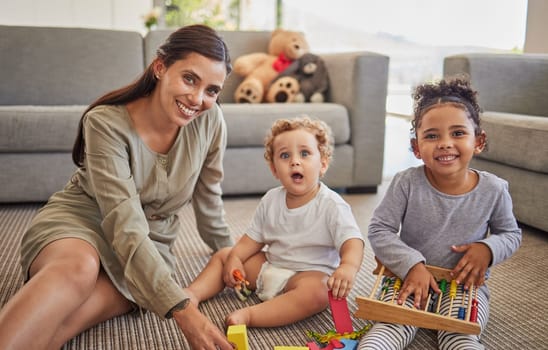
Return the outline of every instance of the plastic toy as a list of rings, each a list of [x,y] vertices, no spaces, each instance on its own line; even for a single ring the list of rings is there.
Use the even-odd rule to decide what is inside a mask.
[[[234,288],[236,294],[241,301],[246,301],[248,297],[252,294],[252,291],[247,288],[248,284],[249,286],[249,281],[246,280],[240,270],[237,269],[232,272],[233,276],[237,282],[237,283]]]

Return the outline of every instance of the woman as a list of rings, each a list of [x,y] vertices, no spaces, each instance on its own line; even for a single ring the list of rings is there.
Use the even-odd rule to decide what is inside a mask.
[[[211,349],[232,349],[223,333],[192,305],[184,291],[173,278],[174,258],[170,250],[180,226],[176,214],[186,204],[192,201],[201,238],[214,250],[234,244],[223,216],[220,182],[222,178],[222,160],[226,142],[226,128],[221,110],[216,102],[231,67],[227,46],[211,28],[200,25],[184,27],[173,33],[157,51],[157,56],[137,81],[103,96],[89,106],[82,116],[72,158],[78,168],[63,190],[54,194],[33,220],[22,241],[21,262],[27,282],[0,312],[0,349],[58,349],[67,341],[96,324],[139,308],[148,309],[163,317],[174,318],[192,348]]]

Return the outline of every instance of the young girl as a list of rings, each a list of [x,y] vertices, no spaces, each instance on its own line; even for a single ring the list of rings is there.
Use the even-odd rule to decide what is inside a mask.
[[[298,321],[322,311],[328,304],[328,289],[337,298],[346,298],[352,287],[363,258],[364,240],[348,204],[336,193],[319,181],[328,168],[332,152],[330,129],[324,122],[304,117],[291,120],[277,120],[265,142],[265,157],[274,176],[281,182],[282,186],[272,189],[262,198],[248,230],[233,248],[219,251],[193,283],[188,287],[187,292],[196,304],[213,296],[228,286],[233,287],[237,284],[232,272],[238,268],[250,283],[250,288],[255,289],[262,303],[234,311],[226,319],[226,324],[245,324],[252,327],[270,327],[286,325]]]
[[[467,289],[473,286],[478,287],[477,297],[479,301],[478,321],[483,331],[487,323],[489,308],[489,293],[485,281],[489,275],[489,267],[510,257],[519,247],[521,240],[521,232],[512,213],[512,205],[507,182],[489,173],[468,168],[470,161],[475,154],[479,154],[486,146],[486,135],[480,125],[480,110],[476,98],[476,93],[466,80],[457,78],[418,86],[413,95],[415,103],[411,145],[415,156],[425,164],[396,174],[388,189],[384,198],[375,211],[369,227],[369,239],[375,254],[385,266],[403,280],[401,291],[397,296],[397,303],[424,308],[430,287],[437,293],[441,291],[432,275],[426,269],[425,264],[452,269],[452,276]],[[359,349],[403,349],[412,341],[417,331],[417,327],[382,323],[376,323],[360,342]],[[479,336],[438,331],[439,349],[483,349]],[[449,307],[449,298],[445,293],[442,302],[442,314],[447,314]],[[386,294],[386,298],[392,298],[391,292]]]

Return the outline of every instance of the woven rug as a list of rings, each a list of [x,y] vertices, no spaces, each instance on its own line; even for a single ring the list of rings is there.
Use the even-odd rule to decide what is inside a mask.
[[[482,340],[487,349],[548,349],[548,326],[545,297],[548,283],[542,276],[548,269],[546,254],[548,250],[548,234],[524,227],[523,245],[512,258],[493,268],[492,276],[488,283],[491,290],[491,310],[490,319]],[[63,350],[102,349],[108,350],[121,349],[189,349],[188,345],[173,321],[166,321],[149,312],[141,314],[121,316],[96,326],[72,340],[64,346]],[[0,305],[4,305],[7,301],[23,284],[19,262],[19,242],[24,231],[40,206],[39,204],[0,205]],[[327,310],[300,322],[284,327],[264,329],[254,328],[248,329],[250,349],[272,349],[276,346],[304,346],[309,339],[306,334],[307,329],[322,333],[334,328],[331,313]],[[200,239],[195,228],[192,208],[188,206],[182,210],[180,216],[182,223],[180,238],[176,242],[174,250],[178,258],[177,277],[182,286],[188,284],[199,272],[207,262],[210,252]],[[253,296],[246,302],[242,302],[228,289],[218,296],[201,304],[200,309],[222,330],[225,315],[235,309],[259,301]],[[235,237],[244,232],[260,198],[232,198],[225,199],[226,218]],[[348,299],[349,308],[352,314],[356,309],[355,296],[360,295],[369,295],[375,279],[371,272],[375,266],[370,246],[366,244],[366,254],[354,288]],[[380,186],[378,194],[352,195],[343,195],[352,206],[361,228],[365,233],[372,212],[384,192],[385,186]],[[434,331],[420,330],[416,338],[407,349],[436,349],[436,335]],[[360,329],[369,322],[353,317],[353,329]]]

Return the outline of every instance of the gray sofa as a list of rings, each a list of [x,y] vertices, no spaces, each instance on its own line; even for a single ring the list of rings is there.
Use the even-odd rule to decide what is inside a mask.
[[[13,26],[0,26],[0,98],[0,202],[35,202],[44,201],[65,184],[74,169],[70,155],[79,118],[86,106],[103,93],[130,82],[138,76],[154,57],[156,49],[171,31],[152,31],[143,38],[139,32],[74,28],[57,28]],[[263,139],[268,128],[276,118],[291,117],[304,113],[325,120],[334,130],[336,144],[333,164],[325,178],[325,182],[332,187],[348,191],[375,191],[382,179],[385,123],[385,110],[389,57],[369,52],[320,55],[325,60],[331,79],[330,92],[326,104],[235,104],[232,95],[242,78],[234,74],[229,77],[220,98],[228,129],[228,144],[225,160],[225,178],[223,182],[223,192],[228,195],[259,194],[278,184],[272,176],[263,158]],[[243,54],[254,52],[266,52],[271,33],[265,31],[249,32],[227,31],[221,33],[228,45],[233,59]]]
[[[476,157],[472,165],[476,168],[489,171],[507,180],[513,200],[515,215],[520,222],[548,232],[548,55],[524,54],[464,54],[446,57],[444,61],[444,76],[450,76],[462,73],[469,74],[472,84],[479,92],[479,102],[483,109],[483,126],[488,136],[488,150]]]

